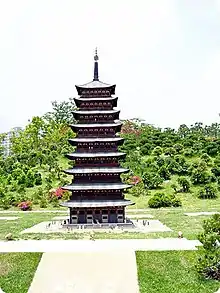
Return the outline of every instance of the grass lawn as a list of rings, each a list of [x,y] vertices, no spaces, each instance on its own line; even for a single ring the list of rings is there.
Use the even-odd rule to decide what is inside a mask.
[[[172,232],[146,233],[138,233],[126,232],[118,234],[114,233],[105,233],[95,232],[95,239],[102,238],[110,239],[121,238],[127,239],[132,238],[152,238],[173,237],[177,237],[178,231],[183,231],[183,236],[189,239],[197,239],[198,235],[202,230],[202,226],[203,220],[208,218],[208,216],[202,216],[192,217],[184,215],[184,212],[189,211],[199,211],[195,209],[188,209],[183,207],[181,208],[174,208],[152,209],[142,212],[144,211],[138,212],[142,214],[144,213],[151,214],[155,217],[153,218],[159,220],[173,230]],[[14,239],[81,239],[85,237],[85,234],[73,233],[64,234],[62,233],[38,234],[33,233],[20,235],[21,231],[43,221],[47,221],[51,220],[54,216],[60,215],[64,216],[64,213],[29,213],[23,212],[21,213],[16,213],[0,214],[0,216],[16,216],[21,217],[17,220],[13,221],[0,220],[0,240],[4,240],[6,235],[9,233],[12,233]],[[204,208],[203,211],[220,211],[220,208],[216,209]]]
[[[195,270],[194,266],[196,259],[197,251],[171,251],[149,252],[140,252],[136,252],[138,271],[139,284],[140,288],[140,293],[162,293],[166,292],[189,293],[213,293],[217,291],[220,286],[220,282],[209,280],[200,279]]]
[[[9,293],[27,293],[28,290],[33,278],[34,274],[36,270],[42,254],[40,253],[2,253],[0,256],[0,287],[4,292]]]

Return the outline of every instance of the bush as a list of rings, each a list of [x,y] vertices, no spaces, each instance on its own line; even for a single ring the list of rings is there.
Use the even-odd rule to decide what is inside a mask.
[[[43,197],[40,202],[40,208],[47,208],[48,204],[47,200]]]
[[[24,201],[18,204],[18,207],[23,211],[31,210],[32,208],[32,202],[27,200],[28,201]]]
[[[189,179],[183,176],[179,177],[177,180],[178,184],[182,187],[181,191],[184,192],[189,192],[190,190],[190,181],[188,180]]]
[[[205,185],[202,189],[199,190],[198,194],[198,198],[205,199],[210,199],[217,198],[217,191],[215,187],[209,184]]]
[[[152,196],[148,202],[149,207],[152,208],[169,207],[174,206],[172,207],[177,207],[181,206],[181,202],[178,198],[173,195],[166,195],[163,193],[156,193],[153,197]]]
[[[160,186],[163,182],[163,180],[159,175],[154,173],[146,172],[143,176],[143,181],[144,183],[146,188],[151,189],[155,189],[159,187],[160,187]]]
[[[6,210],[10,208],[10,203],[9,198],[5,197],[5,198],[0,199],[0,208],[4,209],[5,210]]]
[[[199,235],[199,240],[202,242],[203,246],[199,248],[199,252],[198,250],[199,256],[196,266],[198,273],[202,275],[203,277],[207,279],[211,279],[220,280],[220,214],[215,214],[209,219],[204,221],[203,226],[204,232]]]

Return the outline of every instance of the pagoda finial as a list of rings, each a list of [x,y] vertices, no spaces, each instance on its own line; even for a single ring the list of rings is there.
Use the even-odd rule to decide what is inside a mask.
[[[98,81],[99,80],[98,73],[98,62],[99,58],[97,52],[97,46],[95,50],[94,61],[95,61],[94,64],[94,76],[93,81]]]

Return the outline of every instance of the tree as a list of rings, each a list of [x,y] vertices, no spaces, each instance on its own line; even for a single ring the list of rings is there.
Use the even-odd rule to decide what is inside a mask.
[[[189,179],[183,176],[179,177],[178,177],[177,181],[178,183],[182,188],[182,192],[190,192],[190,181],[188,180]]]
[[[144,174],[142,178],[146,188],[151,189],[155,189],[159,187],[163,182],[163,180],[159,175],[154,173],[147,172],[145,173]]]
[[[190,178],[192,183],[195,185],[208,183],[209,182],[211,181],[211,177],[209,173],[206,171],[201,171],[197,169],[196,169],[192,171],[192,174]]]
[[[171,176],[170,177],[170,173],[167,167],[165,166],[161,166],[159,170],[158,171],[159,176],[165,180],[169,180]]]
[[[205,185],[202,189],[200,189],[198,193],[198,197],[202,199],[210,199],[217,198],[217,192],[216,188],[212,185],[210,184]]]
[[[52,119],[56,124],[66,124],[73,123],[73,120],[72,111],[76,109],[75,103],[73,98],[69,98],[69,100],[60,102],[54,101],[52,102],[52,106],[53,110],[52,111],[47,113],[43,116],[46,120],[51,122]]]

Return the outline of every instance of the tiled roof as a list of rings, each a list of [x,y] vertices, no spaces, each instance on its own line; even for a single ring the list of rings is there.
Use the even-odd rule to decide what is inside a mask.
[[[99,114],[113,114],[120,113],[120,110],[96,110],[92,111],[91,109],[91,111],[81,110],[77,110],[72,112],[74,114],[81,114],[85,115],[94,114],[92,115]]]
[[[84,184],[73,183],[73,184],[62,187],[63,189],[71,191],[76,190],[93,190],[112,189],[116,190],[119,189],[124,189],[129,188],[132,186],[127,184],[119,183],[83,183]]]
[[[111,101],[119,98],[117,97],[95,97],[89,98],[75,97],[74,100],[85,102],[94,101]]]
[[[81,200],[83,201],[78,200],[70,201],[72,200],[65,202],[61,203],[62,206],[69,207],[85,207],[89,208],[102,207],[107,207],[124,206],[133,205],[134,203],[129,200]]]
[[[98,128],[96,127],[115,127],[122,126],[122,123],[120,122],[118,123],[108,123],[104,124],[106,123],[100,124],[101,123],[93,124],[71,124],[70,127],[79,128],[86,128],[90,127],[90,128],[94,127]]]
[[[65,170],[65,173],[70,174],[79,174],[83,173],[84,174],[101,173],[125,173],[129,171],[129,170],[124,168],[118,167],[100,167],[82,168],[76,167],[76,168]]]
[[[125,156],[126,154],[127,153],[117,152],[102,152],[90,153],[86,153],[74,152],[76,153],[67,154],[67,157],[76,158],[83,158],[98,157],[102,158],[103,157],[116,157]]]

